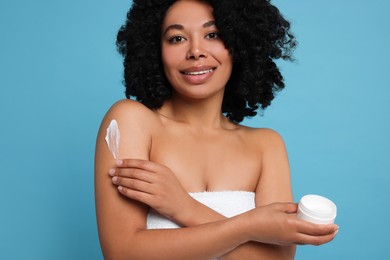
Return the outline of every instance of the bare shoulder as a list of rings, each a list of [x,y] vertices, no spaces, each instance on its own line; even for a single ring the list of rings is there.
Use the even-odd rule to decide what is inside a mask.
[[[112,106],[107,113],[104,120],[110,121],[113,119],[121,121],[124,125],[128,123],[132,124],[132,123],[136,122],[138,124],[146,124],[144,125],[156,123],[157,119],[153,111],[148,108],[139,102],[127,99],[119,101],[112,105]]]
[[[112,120],[116,120],[117,122],[120,134],[120,139],[119,154],[121,158],[130,157],[146,159],[151,143],[151,139],[153,132],[158,126],[159,121],[158,118],[154,112],[139,102],[131,100],[122,100],[117,102],[109,109],[102,122],[99,133],[100,139],[102,140],[106,129]]]
[[[244,126],[240,126],[245,136],[245,138],[247,138],[249,142],[254,144],[260,148],[263,149],[271,148],[284,147],[284,141],[281,135],[276,131],[272,129],[268,128],[253,128]]]

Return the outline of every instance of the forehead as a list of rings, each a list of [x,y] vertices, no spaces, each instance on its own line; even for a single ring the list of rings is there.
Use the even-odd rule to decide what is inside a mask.
[[[163,28],[168,26],[172,24],[193,25],[197,25],[197,24],[201,25],[209,21],[214,20],[213,13],[213,8],[207,3],[202,1],[196,0],[179,0],[174,3],[167,11],[163,23]]]

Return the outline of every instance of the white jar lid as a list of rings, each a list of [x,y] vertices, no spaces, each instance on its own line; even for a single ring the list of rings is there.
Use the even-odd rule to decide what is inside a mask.
[[[317,195],[305,195],[300,201],[298,206],[300,213],[306,216],[306,218],[310,218],[318,220],[327,221],[332,221],[336,218],[337,212],[337,208],[335,204],[330,200],[324,197]]]

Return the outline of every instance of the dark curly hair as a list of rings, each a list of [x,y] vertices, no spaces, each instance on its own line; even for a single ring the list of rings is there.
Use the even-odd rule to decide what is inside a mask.
[[[241,122],[244,118],[256,115],[259,108],[264,109],[271,104],[276,92],[284,88],[283,77],[274,61],[278,59],[293,60],[291,52],[297,44],[294,37],[290,32],[290,23],[284,19],[277,8],[271,4],[269,0],[206,0],[213,8],[216,25],[226,48],[231,52],[233,59],[233,68],[231,76],[226,86],[224,98],[222,105],[222,112],[231,120],[235,122]],[[149,108],[154,109],[161,107],[164,101],[171,97],[172,89],[164,73],[161,57],[161,27],[166,11],[176,0],[134,0],[131,8],[127,14],[127,21],[120,29],[117,36],[117,44],[118,52],[124,56],[124,81],[126,88],[125,94],[127,98],[134,97]]]

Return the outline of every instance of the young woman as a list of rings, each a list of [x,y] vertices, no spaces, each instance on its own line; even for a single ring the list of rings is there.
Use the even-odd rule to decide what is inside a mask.
[[[197,0],[157,1],[135,0],[125,23],[118,35],[118,49],[124,57],[126,97],[134,96],[139,101],[123,100],[113,105],[103,120],[97,139],[95,169],[96,208],[100,240],[104,259],[294,259],[296,244],[321,244],[331,241],[337,232],[337,225],[315,225],[296,218],[297,206],[293,202],[287,157],[283,141],[277,133],[269,129],[255,129],[239,125],[245,116],[254,116],[259,106],[263,109],[270,104],[275,92],[283,88],[283,79],[273,60],[279,58],[290,59],[289,50],[295,46],[295,39],[289,32],[289,24],[267,0],[233,1],[201,1]],[[114,159],[105,141],[106,130],[112,120],[116,120],[120,130],[119,160]]]

